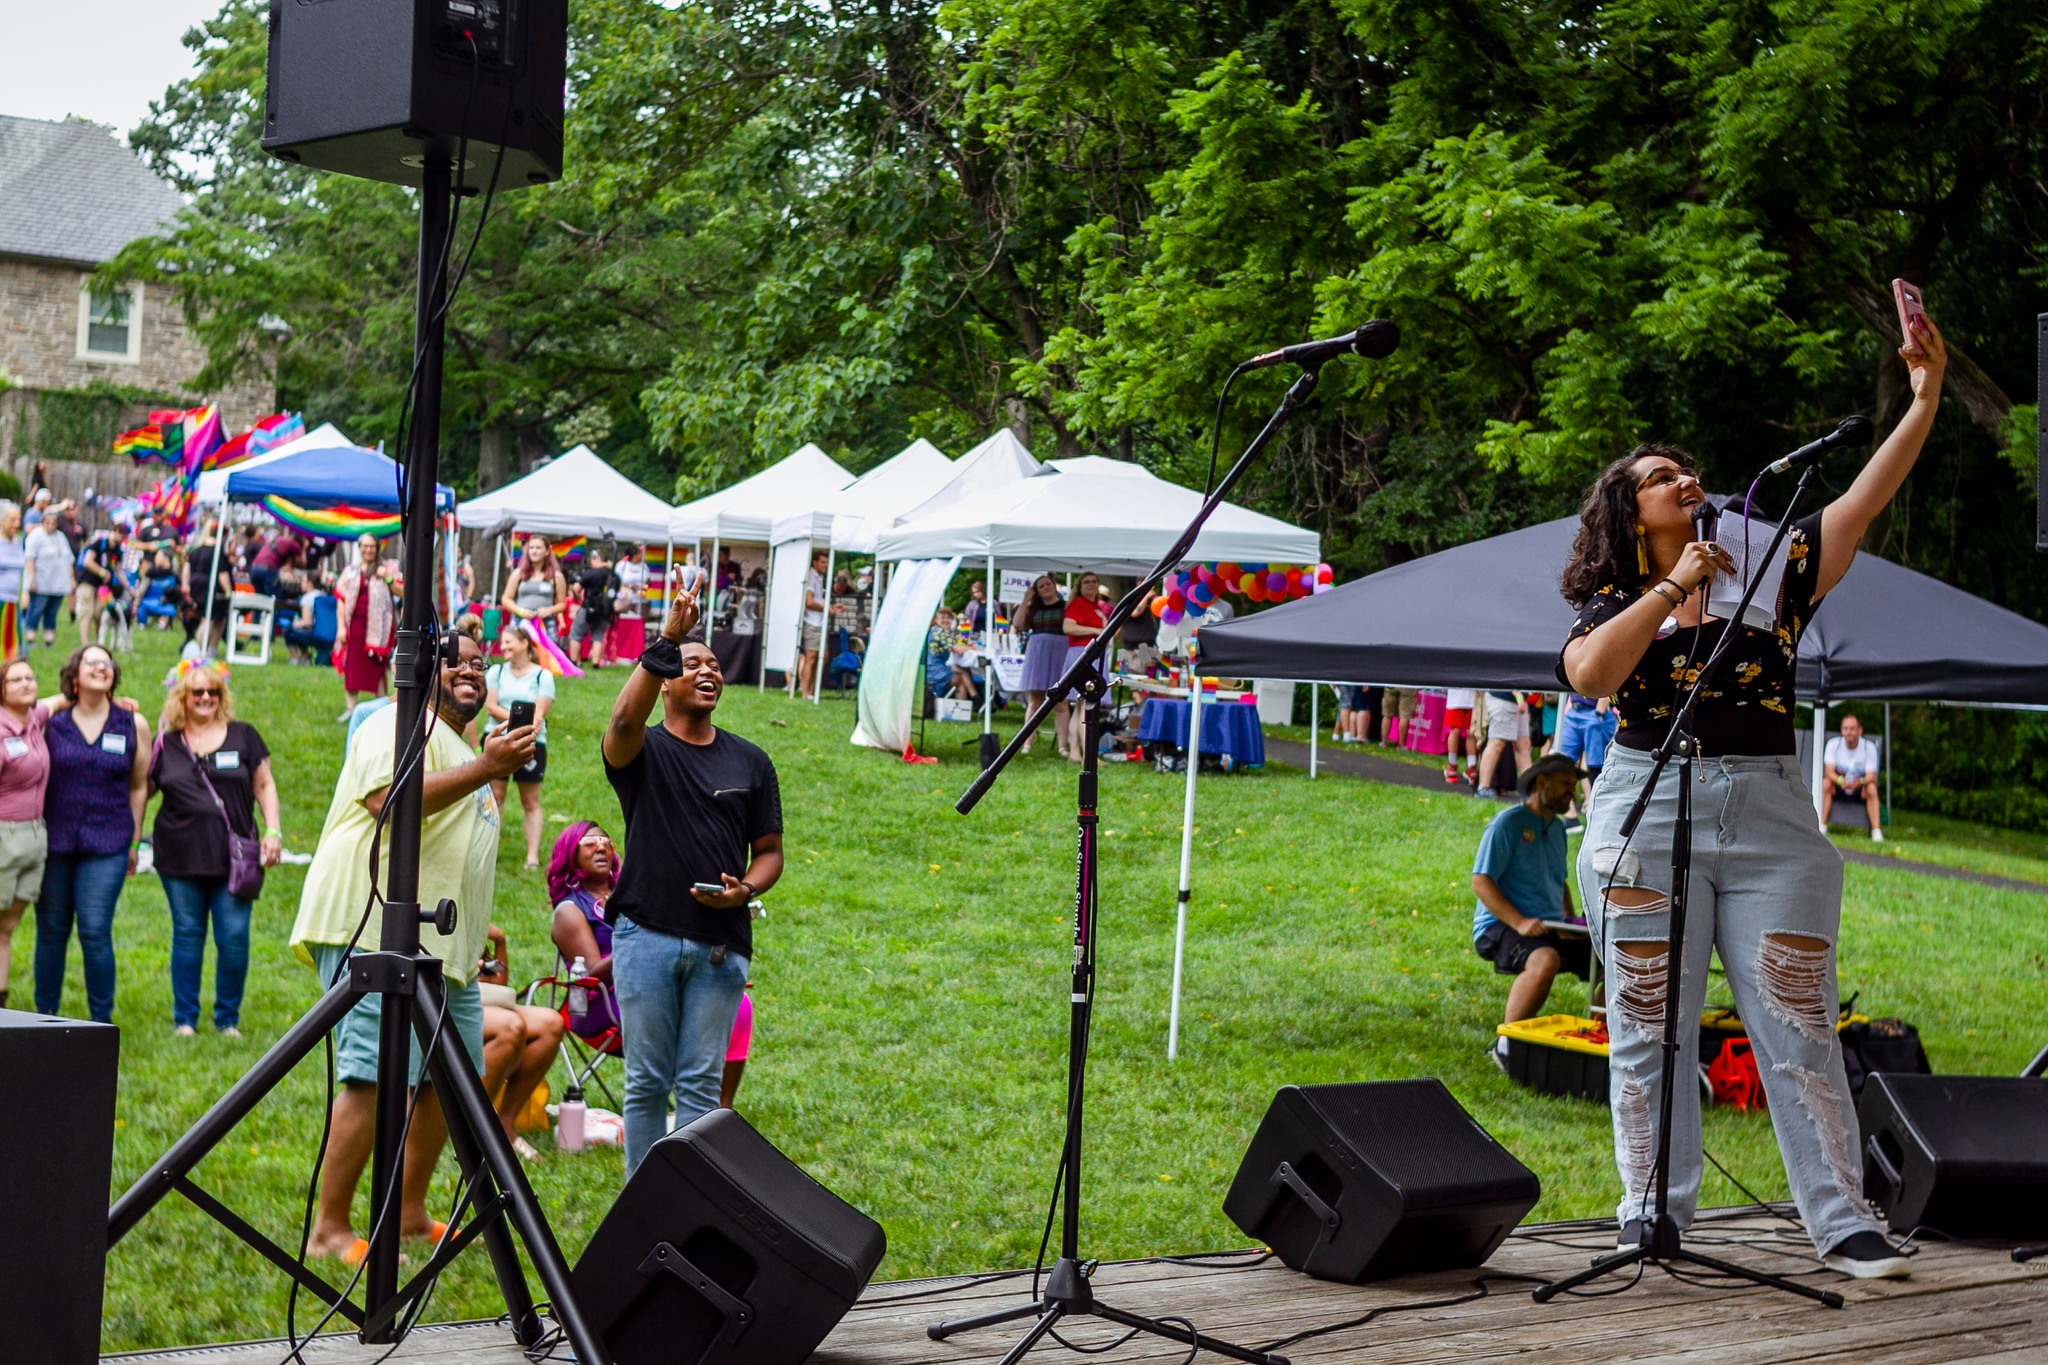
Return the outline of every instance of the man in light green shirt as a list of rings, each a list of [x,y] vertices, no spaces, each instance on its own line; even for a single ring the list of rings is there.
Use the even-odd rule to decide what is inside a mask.
[[[453,897],[459,910],[453,935],[422,926],[421,946],[443,959],[448,1030],[457,1034],[479,1074],[482,1069],[482,1012],[474,979],[492,910],[500,820],[489,786],[525,765],[535,748],[533,727],[493,733],[478,756],[461,738],[462,729],[481,711],[485,693],[483,653],[478,642],[459,634],[460,662],[442,665],[426,749],[418,900],[425,907]],[[296,955],[317,968],[323,990],[341,977],[348,946],[371,903],[370,849],[393,773],[398,741],[395,706],[387,706],[366,720],[350,741],[289,940]],[[354,1193],[373,1146],[381,996],[367,995],[335,1030],[337,1094],[309,1249],[355,1261],[368,1250],[349,1222]],[[430,1082],[414,1113],[406,1147],[399,1225],[403,1235],[425,1237],[433,1230],[424,1199],[448,1131]],[[408,1082],[420,1085],[423,1057],[415,1039]],[[379,887],[389,878],[389,829],[380,850]],[[380,931],[373,919],[357,950],[366,952]]]

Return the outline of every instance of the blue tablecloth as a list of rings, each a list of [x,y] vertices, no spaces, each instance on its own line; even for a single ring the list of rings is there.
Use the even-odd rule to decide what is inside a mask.
[[[1239,767],[1256,767],[1264,764],[1263,736],[1255,706],[1233,702],[1205,702],[1201,708],[1202,722],[1201,752],[1205,755],[1226,755]],[[1184,750],[1187,746],[1189,701],[1174,698],[1148,697],[1140,716],[1137,734],[1140,743],[1168,743]]]

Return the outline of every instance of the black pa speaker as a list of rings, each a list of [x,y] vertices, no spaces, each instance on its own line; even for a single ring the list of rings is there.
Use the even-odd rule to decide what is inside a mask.
[[[858,1298],[885,1252],[881,1226],[810,1178],[732,1110],[714,1110],[652,1145],[588,1245],[572,1273],[578,1302],[618,1365],[706,1365],[742,1361],[752,1365],[800,1365]]]
[[[1858,1107],[1858,1125],[1862,1136],[1865,1192],[1897,1233],[1924,1226],[1958,1237],[2036,1237],[2048,1231],[2048,1080],[2033,1078],[1897,1074],[1878,1072],[1868,1077]]]
[[[502,191],[557,179],[562,170],[567,0],[271,0],[263,149],[293,163],[379,181],[418,185],[427,152],[454,157],[467,138],[466,167],[457,171],[456,184],[481,189],[488,184],[500,145],[505,152],[497,183]]]
[[[32,1365],[89,1365],[98,1361],[115,1117],[118,1032],[113,1026],[0,1009],[0,1092],[35,1111],[32,1123],[21,1116],[0,1125],[0,1170],[7,1171],[7,1215],[14,1234],[0,1239],[0,1359]]]
[[[1416,1080],[1282,1088],[1253,1138],[1225,1200],[1224,1211],[1241,1230],[1271,1247],[1289,1267],[1325,1279],[1351,1283],[1401,1274],[1481,1265],[1540,1198],[1539,1179],[1481,1129],[1438,1080]]]

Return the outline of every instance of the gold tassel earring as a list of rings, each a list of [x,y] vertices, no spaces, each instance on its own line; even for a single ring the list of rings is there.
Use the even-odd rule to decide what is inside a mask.
[[[1644,529],[1640,524],[1637,528],[1637,537],[1636,548],[1639,573],[1646,578],[1649,570],[1649,566],[1646,552],[1646,541],[1644,535]]]

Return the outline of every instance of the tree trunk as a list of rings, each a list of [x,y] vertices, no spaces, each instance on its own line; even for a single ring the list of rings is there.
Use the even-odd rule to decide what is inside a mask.
[[[487,492],[500,487],[509,481],[509,472],[514,432],[509,422],[500,421],[484,424],[480,433],[478,468],[480,492]]]
[[[1954,340],[1945,338],[1949,358],[1943,392],[1960,403],[1972,421],[1996,439],[2002,440],[2005,420],[2014,403]],[[1889,290],[1865,278],[1847,281],[1839,292],[1857,313],[1892,348],[1899,346],[1897,311]],[[1890,424],[1880,423],[1883,430]]]

